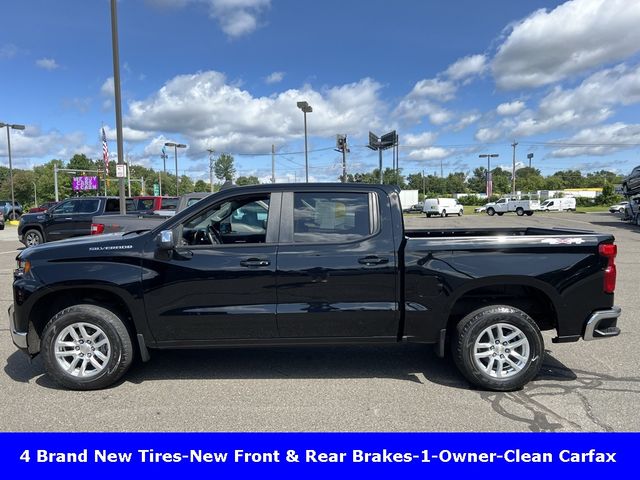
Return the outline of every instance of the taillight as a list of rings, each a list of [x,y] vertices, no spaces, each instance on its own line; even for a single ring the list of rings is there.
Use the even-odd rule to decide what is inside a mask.
[[[614,293],[616,282],[616,277],[617,275],[615,263],[615,257],[617,253],[617,246],[614,244],[601,244],[599,247],[599,254],[604,257],[607,258],[608,262],[604,272],[604,279],[603,288],[605,293]]]
[[[104,224],[91,224],[91,235],[103,234],[105,228]]]

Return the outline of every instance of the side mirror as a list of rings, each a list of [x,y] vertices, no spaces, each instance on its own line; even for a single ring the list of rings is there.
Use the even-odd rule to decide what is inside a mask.
[[[162,230],[158,235],[156,239],[156,243],[159,250],[170,250],[174,249],[176,245],[175,236],[173,230]]]

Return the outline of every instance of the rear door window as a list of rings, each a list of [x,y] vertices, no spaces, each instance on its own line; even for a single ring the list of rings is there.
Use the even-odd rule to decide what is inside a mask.
[[[369,206],[369,193],[317,193],[305,192],[294,194],[294,225],[293,229],[294,243],[328,243],[352,241],[367,237],[372,234]]]

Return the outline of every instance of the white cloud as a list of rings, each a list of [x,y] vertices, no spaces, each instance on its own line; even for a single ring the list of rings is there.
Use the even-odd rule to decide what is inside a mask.
[[[526,107],[525,103],[519,100],[515,101],[501,104],[496,108],[496,112],[500,115],[507,116],[516,115],[522,112]]]
[[[147,140],[152,136],[152,132],[136,130],[126,126],[123,126],[123,140],[127,142],[139,142]],[[111,127],[107,125],[104,127],[106,136],[108,140],[112,141],[116,141],[117,135],[116,129]]]
[[[460,131],[478,121],[482,117],[476,113],[471,113],[461,117],[460,119],[452,128],[453,131]]]
[[[430,145],[435,141],[437,137],[436,133],[428,131],[426,131],[419,134],[409,134],[403,135],[402,140],[402,146],[411,147],[422,147]]]
[[[207,0],[210,5],[210,12],[211,16],[217,19],[222,29],[229,37],[236,38],[253,32],[258,26],[258,19],[259,15],[262,11],[270,6],[270,0]]]
[[[0,59],[10,59],[16,56],[19,50],[17,46],[13,44],[5,44],[1,46],[0,47]]]
[[[265,83],[269,84],[273,84],[278,83],[282,81],[284,77],[284,72],[277,71],[272,73],[265,78]]]
[[[81,132],[73,132],[64,134],[56,130],[51,130],[45,133],[39,127],[27,125],[26,129],[22,131],[13,131],[11,135],[11,143],[12,157],[21,158],[41,157],[60,158],[67,158],[76,153],[92,153],[92,148],[85,145],[85,135]],[[0,143],[0,155],[6,155],[6,143]]]
[[[114,85],[114,78],[112,77],[108,77],[103,83],[100,89],[100,93],[105,96],[113,96],[115,92]]]
[[[37,60],[36,60],[35,64],[40,68],[51,71],[57,69],[61,65],[57,64],[57,63],[55,59],[51,58],[42,58]]]
[[[352,83],[316,91],[308,85],[299,90],[293,89],[265,97],[255,97],[249,92],[227,82],[223,73],[208,71],[194,74],[177,76],[170,80],[157,92],[146,100],[131,102],[125,122],[128,127],[138,131],[175,133],[183,135],[192,144],[194,155],[210,147],[220,150],[251,152],[269,152],[272,144],[281,144],[303,136],[302,113],[296,106],[297,101],[306,100],[313,106],[313,112],[307,115],[309,136],[332,136],[339,132],[345,132],[351,135],[363,134],[370,128],[382,125],[380,118],[387,108],[379,99],[380,84],[368,78]]]
[[[476,54],[478,55],[465,56],[449,66],[445,72],[452,80],[459,80],[474,75],[482,73],[486,67],[486,56],[482,54]]]
[[[554,157],[572,157],[584,155],[593,155],[598,156],[607,155],[619,151],[634,148],[640,143],[640,124],[627,124],[620,122],[583,129],[568,139],[556,142],[562,146],[551,151],[550,155]]]
[[[493,73],[498,86],[505,89],[532,88],[557,82],[571,75],[611,62],[626,58],[640,50],[640,2],[624,0],[571,0],[550,11],[539,9],[513,26],[507,37],[500,46],[492,64]]]
[[[517,119],[517,124],[514,128],[513,133],[518,136],[527,136],[549,132],[553,130],[571,128],[596,124],[604,121],[612,116],[616,106],[627,105],[640,102],[640,66],[631,67],[624,65],[620,65],[613,68],[594,73],[575,88],[571,89],[556,87],[540,101],[538,112],[526,111]]]
[[[418,121],[424,117],[428,117],[430,122],[435,125],[441,125],[451,120],[454,116],[452,112],[438,105],[427,100],[412,98],[408,96],[403,99],[393,112],[393,116],[412,121]]]
[[[494,141],[502,137],[504,133],[502,129],[498,127],[493,128],[487,127],[483,127],[478,130],[475,135],[474,138],[481,143],[485,143]]]
[[[423,161],[428,160],[443,159],[448,157],[453,154],[452,150],[447,149],[440,147],[431,146],[429,147],[416,149],[411,151],[408,155],[409,159],[416,161]]]
[[[424,79],[417,82],[408,96],[410,98],[428,98],[441,101],[447,101],[453,99],[457,88],[453,82],[446,80],[441,80],[437,78],[430,79]]]

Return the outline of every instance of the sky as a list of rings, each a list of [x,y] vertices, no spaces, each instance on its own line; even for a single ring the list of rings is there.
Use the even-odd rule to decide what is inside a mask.
[[[519,165],[528,164],[527,154],[533,153],[532,164],[546,175],[562,169],[580,169],[583,173],[605,169],[627,174],[640,162],[640,0],[575,0],[567,1],[453,0],[445,1],[397,0],[119,0],[118,13],[125,157],[132,163],[162,169],[161,147],[168,140],[189,145],[178,153],[180,171],[196,179],[209,178],[209,149],[234,155],[238,175],[255,175],[265,182],[271,177],[271,145],[277,153],[275,165],[277,181],[300,181],[305,178],[303,115],[295,103],[306,100],[314,110],[307,115],[310,180],[336,182],[341,172],[341,154],[335,151],[336,134],[346,134],[350,149],[346,166],[349,173],[373,170],[378,164],[378,153],[366,148],[369,130],[379,135],[395,129],[399,136],[399,162],[404,174],[465,171],[487,164],[478,154],[498,153],[491,165],[510,169],[514,150]],[[56,158],[67,160],[75,153],[84,153],[98,160],[102,155],[100,131],[104,125],[112,158],[116,152],[110,12],[109,0],[27,0],[3,4],[0,34],[0,122],[25,124],[25,131],[11,131],[13,165],[24,169]],[[8,165],[6,133],[0,135],[0,165]],[[384,166],[392,166],[392,151],[384,151]]]

